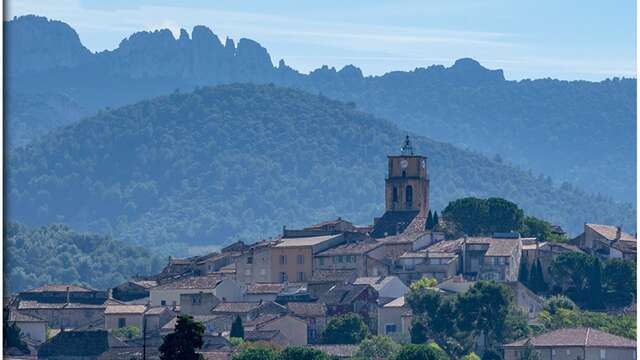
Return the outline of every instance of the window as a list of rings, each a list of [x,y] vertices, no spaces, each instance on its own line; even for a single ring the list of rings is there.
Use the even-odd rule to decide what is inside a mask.
[[[409,209],[410,208],[414,205],[412,205],[413,197],[413,192],[412,185],[411,187],[410,185],[406,187],[406,205]]]
[[[287,264],[287,256],[285,255],[281,255],[280,258],[280,264]]]
[[[606,359],[606,350],[604,349],[600,349],[600,359],[602,360]]]
[[[303,272],[298,272],[298,281],[301,282],[305,280],[305,273]]]
[[[396,331],[396,324],[386,324],[385,327],[385,334],[389,334],[397,332]]]
[[[118,326],[119,328],[123,328],[126,327],[126,319],[124,318],[118,318]]]
[[[287,282],[288,280],[288,276],[286,272],[281,272],[280,274],[281,282]]]
[[[352,261],[352,260],[351,256],[347,255],[349,256],[346,256],[346,261],[347,263],[351,263]]]
[[[319,257],[321,258],[318,258],[319,265],[324,265],[324,257]]]
[[[341,263],[343,262],[343,256],[338,256],[338,262]]]
[[[566,355],[570,355],[571,354],[571,350],[569,349],[566,350]]]
[[[393,187],[392,199],[393,203],[397,203],[398,201],[398,192],[396,187]]]
[[[555,356],[556,354],[556,349],[552,349],[552,355]]]
[[[247,258],[246,263],[249,264],[253,264],[253,258],[254,257],[250,256],[248,257]]]
[[[201,304],[202,300],[202,298],[200,294],[196,294],[192,296],[192,303],[193,305],[197,305]]]
[[[298,255],[297,258],[297,263],[300,264],[304,264],[304,255]]]
[[[406,177],[406,170],[402,170],[402,176],[403,178]]]
[[[162,306],[166,306],[166,300],[161,300],[161,304]]]
[[[338,263],[338,256],[333,256],[333,263],[336,264]]]

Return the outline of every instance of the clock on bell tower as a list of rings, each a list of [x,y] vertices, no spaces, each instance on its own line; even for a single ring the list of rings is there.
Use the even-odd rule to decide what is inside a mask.
[[[419,210],[422,215],[426,216],[429,208],[429,177],[428,179],[426,156],[414,155],[413,148],[408,134],[401,149],[401,155],[388,155],[388,175],[385,181],[385,199],[386,211]]]

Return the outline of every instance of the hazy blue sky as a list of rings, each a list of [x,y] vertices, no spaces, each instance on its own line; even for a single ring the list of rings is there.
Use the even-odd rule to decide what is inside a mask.
[[[236,40],[242,37],[254,39],[267,48],[275,64],[281,57],[291,66],[305,73],[324,64],[340,68],[347,64],[353,64],[363,69],[364,74],[379,74],[393,70],[408,70],[433,64],[451,65],[459,57],[473,57],[489,68],[503,68],[508,79],[552,77],[556,78],[597,80],[614,76],[635,76],[636,5],[634,0],[615,1],[589,0],[545,0],[529,1],[507,0],[418,0],[410,1],[340,0],[307,1],[295,0],[166,1],[162,0],[55,0],[10,0],[4,16],[35,14],[67,22],[77,30],[84,45],[95,52],[115,48],[122,39],[137,31],[170,28],[176,35],[181,27],[190,31],[195,24],[208,25],[223,41],[226,35]]]

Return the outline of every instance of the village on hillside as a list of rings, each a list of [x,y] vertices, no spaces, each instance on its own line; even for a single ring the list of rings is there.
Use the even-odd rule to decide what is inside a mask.
[[[230,359],[251,348],[250,343],[265,344],[282,350],[292,345],[317,350],[333,358],[386,358],[386,354],[366,352],[387,340],[391,346],[429,341],[440,351],[456,358],[502,358],[506,360],[533,359],[636,359],[635,322],[636,307],[635,284],[637,238],[614,224],[585,223],[582,234],[570,239],[560,226],[550,226],[546,232],[523,234],[518,228],[472,234],[462,228],[456,228],[429,206],[430,182],[426,156],[415,153],[408,135],[399,154],[388,155],[388,174],[384,182],[385,212],[364,227],[339,217],[298,229],[284,227],[278,237],[249,243],[237,241],[215,252],[188,258],[171,258],[159,274],[136,277],[110,289],[94,289],[76,284],[49,284],[4,297],[4,330],[20,334],[20,346],[5,350],[5,358],[74,359],[158,359],[165,339],[190,321],[203,325],[202,343],[197,350],[205,359]]]

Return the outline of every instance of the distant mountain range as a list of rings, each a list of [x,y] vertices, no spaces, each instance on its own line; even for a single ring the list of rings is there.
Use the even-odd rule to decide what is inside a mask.
[[[500,158],[559,181],[573,183],[590,192],[612,197],[619,201],[636,204],[636,79],[614,79],[601,82],[542,80],[506,81],[501,70],[488,70],[472,59],[459,59],[452,67],[432,66],[408,72],[395,71],[381,76],[364,77],[359,68],[349,65],[339,71],[325,66],[307,74],[302,74],[287,66],[282,60],[274,67],[267,50],[253,40],[242,39],[236,44],[229,38],[223,43],[208,27],[196,26],[190,36],[184,29],[176,40],[169,30],[136,33],[123,40],[116,50],[92,53],[82,45],[76,32],[65,23],[35,16],[23,16],[5,23],[7,54],[7,72],[9,141],[13,146],[24,144],[55,126],[70,123],[101,108],[119,106],[155,96],[167,94],[177,89],[188,91],[195,87],[237,82],[270,83],[299,88],[343,101],[355,103],[358,109],[389,120],[404,129]]]
[[[298,90],[268,85],[233,84],[202,88],[190,93],[179,92],[107,111],[54,131],[12,151],[7,159],[7,217],[29,225],[62,222],[80,230],[87,230],[154,247],[158,251],[176,251],[176,244],[220,244],[238,237],[250,241],[277,234],[283,225],[300,226],[340,216],[366,225],[383,212],[387,155],[397,153],[406,132],[393,124],[356,110],[354,106]],[[633,208],[566,186],[554,186],[548,180],[479,154],[415,135],[416,152],[429,156],[432,208],[441,211],[449,201],[466,196],[501,196],[518,203],[528,213],[558,224],[576,233],[585,221],[618,224],[635,229],[635,213]]]

